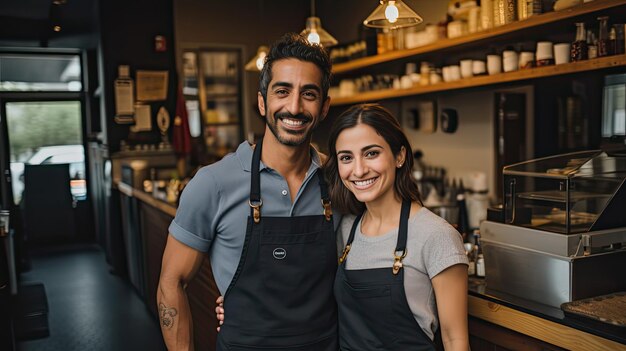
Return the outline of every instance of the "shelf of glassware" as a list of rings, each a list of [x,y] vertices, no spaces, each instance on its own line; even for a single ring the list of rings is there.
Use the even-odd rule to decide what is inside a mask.
[[[562,10],[529,17],[530,18],[460,37],[443,39],[439,40],[435,43],[410,49],[393,51],[378,55],[370,56],[353,60],[345,63],[338,63],[333,66],[333,74],[345,73],[378,64],[389,62],[422,54],[432,53],[463,45],[479,45],[499,37],[501,37],[512,34],[516,32],[526,35],[528,30],[550,24],[602,11],[615,9],[619,7],[626,8],[626,1],[622,0],[596,0],[567,9]]]
[[[395,98],[418,95],[442,91],[446,91],[508,83],[526,80],[576,73],[626,66],[626,55],[615,55],[588,60],[555,65],[532,68],[503,73],[465,78],[455,81],[438,83],[430,85],[420,86],[404,89],[385,89],[359,93],[351,96],[343,97],[332,97],[331,102],[333,106],[376,101]]]

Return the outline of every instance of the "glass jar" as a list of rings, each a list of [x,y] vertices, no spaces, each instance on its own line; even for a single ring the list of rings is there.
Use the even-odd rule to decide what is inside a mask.
[[[610,55],[609,50],[610,45],[609,44],[608,21],[609,16],[598,17],[599,23],[599,27],[597,47],[597,57],[601,57]]]

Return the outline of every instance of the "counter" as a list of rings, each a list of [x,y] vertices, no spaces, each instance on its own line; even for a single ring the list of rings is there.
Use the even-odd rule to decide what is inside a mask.
[[[561,310],[493,291],[489,290],[484,283],[484,279],[470,278],[468,302],[470,336],[473,350],[494,349],[494,345],[512,349],[561,350],[626,350],[626,329],[589,320],[566,318]],[[138,202],[141,232],[144,251],[144,267],[146,286],[145,301],[156,316],[156,289],[161,266],[161,258],[168,232],[167,227],[177,211],[175,206],[156,199],[149,194],[120,182],[116,184],[122,195],[134,199]],[[194,321],[194,336],[197,349],[214,349],[216,335],[215,328],[214,301],[218,294],[211,271],[209,260],[205,260],[199,272],[187,288]]]
[[[131,203],[131,207],[136,206],[138,215],[134,223],[124,223],[122,227],[127,231],[124,236],[132,236],[136,231],[142,253],[127,255],[130,280],[133,276],[132,267],[142,267],[140,274],[143,278],[141,282],[141,288],[136,287],[154,317],[158,319],[156,297],[158,284],[161,268],[162,256],[168,236],[168,227],[175,215],[176,209],[175,205],[156,199],[152,195],[121,182],[116,182],[117,189],[121,192],[122,211],[125,211],[125,203]],[[203,262],[195,277],[186,287],[193,320],[195,349],[200,350],[213,350],[216,343],[216,334],[217,322],[214,311],[216,299],[219,293],[212,274],[210,263],[207,257]],[[140,229],[133,232],[125,228],[137,227]],[[134,218],[131,216],[122,216],[124,220]],[[133,240],[125,240],[125,242],[133,242]]]
[[[556,348],[552,348],[542,345],[541,349],[558,350],[562,349],[573,350],[626,350],[626,328],[616,326],[587,319],[577,319],[566,317],[561,309],[537,303],[488,289],[482,278],[469,278],[468,311],[470,316],[516,332],[525,336],[556,346]],[[470,335],[481,334],[480,330],[472,331],[472,318],[470,318]],[[489,339],[498,339],[492,329]],[[527,345],[528,339],[523,343]]]

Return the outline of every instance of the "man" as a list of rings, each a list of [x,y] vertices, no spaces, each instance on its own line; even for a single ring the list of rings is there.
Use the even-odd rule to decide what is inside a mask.
[[[284,350],[337,350],[336,309],[332,291],[337,259],[332,215],[326,185],[321,175],[319,154],[310,146],[312,131],[326,116],[330,103],[328,95],[331,65],[329,58],[321,47],[309,44],[297,34],[287,34],[272,46],[261,74],[257,105],[266,122],[265,134],[261,142],[253,146],[244,141],[236,151],[217,163],[201,169],[185,189],[175,218],[169,227],[170,233],[164,254],[157,298],[163,336],[169,349],[193,349],[190,311],[184,287],[200,266],[204,253],[208,252],[217,286],[224,298],[224,308],[230,312],[218,335],[217,350],[235,349],[245,350],[259,346]]]

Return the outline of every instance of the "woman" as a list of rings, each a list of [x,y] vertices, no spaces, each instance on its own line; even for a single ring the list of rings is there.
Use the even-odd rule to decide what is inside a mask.
[[[467,261],[459,233],[442,219],[423,207],[417,186],[411,176],[412,160],[411,147],[398,122],[385,108],[375,104],[362,104],[350,108],[340,116],[332,127],[329,140],[329,157],[325,165],[333,204],[340,212],[353,214],[344,218],[337,234],[341,255],[334,289],[339,311],[339,335],[341,350],[431,350],[435,348],[433,338],[440,327],[444,350],[469,350],[467,323]]]

